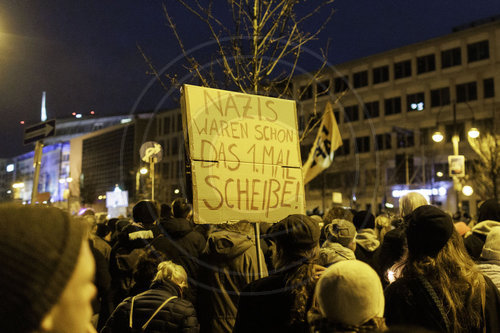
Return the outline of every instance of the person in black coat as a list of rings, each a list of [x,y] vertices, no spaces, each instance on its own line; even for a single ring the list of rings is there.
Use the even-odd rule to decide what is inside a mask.
[[[159,228],[163,232],[163,236],[156,239],[152,244],[156,250],[165,254],[166,258],[183,267],[187,272],[189,284],[194,286],[196,284],[199,265],[197,260],[205,248],[206,244],[206,238],[194,229],[194,225],[190,220],[192,209],[190,204],[183,198],[176,198],[172,204],[172,209],[173,217],[169,219],[160,218]],[[194,287],[190,292],[189,299],[194,302],[195,298]]]
[[[309,332],[309,326],[307,322],[307,312],[311,307],[315,284],[324,268],[315,264],[319,251],[320,230],[317,222],[304,215],[295,214],[289,216],[272,226],[268,232],[274,244],[272,245],[274,270],[269,276],[252,282],[245,287],[241,293],[238,307],[238,311],[233,333],[274,332],[299,332],[304,333]]]
[[[484,332],[500,332],[500,293],[490,279],[480,273],[466,252],[462,239],[455,230],[450,216],[434,206],[424,205],[414,210],[409,217],[406,232],[408,254],[401,264],[400,270],[395,272],[396,280],[385,289],[386,303],[385,314],[387,326],[418,326],[432,331],[447,332]]]
[[[187,287],[187,276],[185,270],[180,266],[175,264],[170,261],[166,261],[158,264],[158,272],[154,279],[150,289],[136,296],[127,298],[117,307],[100,333],[121,333],[141,331],[146,332],[166,332],[199,333],[199,326],[194,307],[190,302],[182,298],[184,288]]]

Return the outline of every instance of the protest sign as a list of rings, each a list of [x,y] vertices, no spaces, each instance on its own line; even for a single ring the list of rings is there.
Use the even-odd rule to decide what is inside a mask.
[[[293,101],[187,85],[183,85],[184,130],[187,134],[188,152],[192,172],[194,219],[196,223],[219,223],[244,219],[254,222],[275,222],[289,214],[304,213],[305,204],[295,101]]]

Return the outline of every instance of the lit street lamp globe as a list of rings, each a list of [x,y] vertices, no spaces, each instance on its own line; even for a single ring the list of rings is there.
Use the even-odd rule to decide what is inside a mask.
[[[462,193],[466,196],[471,196],[473,193],[474,192],[472,187],[468,185],[467,185],[462,188]]]
[[[472,128],[468,131],[468,133],[469,137],[474,139],[478,137],[479,137],[480,133],[478,129],[474,127]]]
[[[441,142],[444,138],[443,134],[439,131],[436,131],[432,136],[433,141],[437,142]]]
[[[139,170],[140,174],[142,174],[143,175],[147,173],[148,171],[148,169],[144,167],[143,167]]]

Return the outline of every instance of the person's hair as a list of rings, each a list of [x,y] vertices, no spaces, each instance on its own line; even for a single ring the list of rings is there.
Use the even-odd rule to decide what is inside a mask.
[[[352,222],[353,220],[353,216],[352,212],[347,209],[338,206],[334,206],[323,216],[323,220],[325,224],[325,225],[330,223],[335,219],[343,219]]]
[[[417,192],[411,192],[399,198],[399,208],[400,214],[402,218],[410,214],[411,213],[417,208],[424,205],[428,205],[429,204],[426,198],[421,194]]]
[[[157,273],[159,264],[166,259],[165,255],[158,251],[151,250],[143,253],[139,256],[136,268],[134,269],[133,276],[135,282],[141,284],[145,285],[149,285],[153,280]]]
[[[162,261],[158,266],[158,270],[155,277],[154,276],[153,282],[168,283],[169,280],[174,283],[180,287],[187,287],[187,274],[185,270],[182,266],[175,264],[171,261]]]
[[[403,257],[401,261],[395,265],[392,269],[397,277],[402,276],[414,277],[420,275],[425,277],[433,287],[437,294],[449,308],[448,317],[453,326],[452,332],[466,332],[475,331],[479,329],[481,321],[480,304],[480,284],[483,280],[480,272],[476,269],[473,261],[467,253],[461,237],[455,230],[447,243],[435,257],[415,257],[411,252],[407,252]]]
[[[163,203],[160,207],[160,217],[164,219],[168,219],[172,217],[172,211],[171,207],[167,204]]]
[[[103,223],[99,223],[98,222],[96,231],[95,233],[98,237],[103,238],[105,238],[111,231],[109,227],[105,224]]]
[[[175,218],[186,218],[192,210],[192,208],[187,199],[183,198],[176,198],[172,203],[172,213]]]
[[[116,225],[118,221],[118,219],[116,218],[112,218],[108,220],[107,225],[110,229],[111,232],[115,232],[116,230]]]
[[[391,224],[391,220],[387,215],[383,214],[378,216],[375,219],[375,231],[377,238],[380,242],[382,242],[386,233],[392,229]]]
[[[286,287],[290,289],[294,299],[293,306],[291,312],[292,323],[296,323],[307,322],[307,313],[311,298],[314,292],[315,283],[313,278],[314,274],[314,265],[319,253],[319,245],[308,249],[303,249],[299,247],[289,248],[284,248],[277,245],[273,246],[272,260],[274,268],[279,271],[287,271],[286,278]]]

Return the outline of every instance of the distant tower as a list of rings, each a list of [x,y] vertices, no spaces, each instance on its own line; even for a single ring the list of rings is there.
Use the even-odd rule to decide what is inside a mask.
[[[44,91],[42,96],[41,113],[41,120],[42,122],[47,120],[46,106],[45,100],[46,102],[46,92]]]

